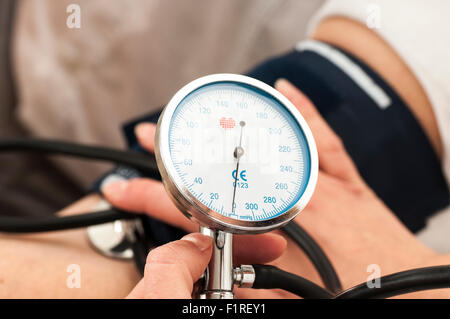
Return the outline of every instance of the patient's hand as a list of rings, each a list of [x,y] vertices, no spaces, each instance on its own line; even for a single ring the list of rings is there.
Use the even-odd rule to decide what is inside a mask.
[[[365,281],[372,274],[367,272],[367,266],[374,264],[379,265],[382,275],[426,265],[428,259],[433,260],[436,254],[419,242],[415,237],[395,216],[363,181],[339,138],[326,123],[309,99],[287,81],[283,80],[277,82],[276,88],[287,97],[299,110],[311,128],[317,144],[320,168],[317,188],[308,206],[296,219],[318,242],[324,249],[336,268],[345,289]],[[279,266],[311,278],[317,277],[310,266],[305,269],[305,263],[298,261],[296,249],[290,242],[286,253],[276,262]]]
[[[365,281],[369,275],[366,268],[372,264],[379,265],[382,275],[424,265],[426,259],[433,259],[435,254],[420,243],[402,224],[363,181],[337,135],[330,128],[309,100],[300,91],[284,80],[279,80],[276,86],[299,110],[311,128],[316,141],[319,155],[320,169],[317,187],[309,205],[295,220],[305,228],[320,244],[335,266],[345,289]],[[128,182],[121,182],[110,185],[103,192],[112,204],[121,208],[139,212],[145,212],[154,217],[190,231],[196,231],[197,227],[177,210],[168,197],[161,183],[146,179],[139,179]],[[234,247],[237,263],[258,263],[269,262],[276,258],[272,263],[285,270],[294,272],[320,284],[320,279],[311,264],[301,250],[288,239],[288,247],[280,258],[286,243],[273,233],[263,235],[251,236],[237,236]],[[138,127],[136,131],[140,144],[149,151],[153,151],[155,127],[151,124],[143,124]],[[237,295],[241,297],[264,298],[291,296],[285,292],[239,289]]]

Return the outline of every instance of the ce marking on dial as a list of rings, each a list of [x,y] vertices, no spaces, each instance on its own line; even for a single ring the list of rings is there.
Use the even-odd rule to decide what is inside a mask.
[[[232,176],[233,180],[239,181],[241,179],[246,182],[247,182],[247,175],[246,177],[247,172],[246,170],[242,170],[239,174],[239,178],[236,177],[236,172],[238,171],[234,170],[233,169]]]

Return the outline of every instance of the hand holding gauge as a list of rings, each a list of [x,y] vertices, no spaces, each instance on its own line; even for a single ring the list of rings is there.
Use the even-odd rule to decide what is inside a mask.
[[[290,221],[305,207],[312,195],[316,183],[318,171],[317,151],[310,129],[296,108],[282,95],[271,87],[257,80],[245,76],[230,74],[218,74],[200,78],[188,84],[175,94],[160,117],[155,138],[155,151],[159,169],[168,194],[182,212],[201,226],[201,231],[215,238],[215,247],[202,291],[205,298],[229,298],[233,296],[234,274],[231,257],[232,233],[262,233],[281,227]]]

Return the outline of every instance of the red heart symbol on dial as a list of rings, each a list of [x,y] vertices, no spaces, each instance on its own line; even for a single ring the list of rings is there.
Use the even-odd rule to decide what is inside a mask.
[[[235,122],[233,118],[228,118],[222,117],[220,120],[220,126],[225,129],[231,129],[235,127]]]

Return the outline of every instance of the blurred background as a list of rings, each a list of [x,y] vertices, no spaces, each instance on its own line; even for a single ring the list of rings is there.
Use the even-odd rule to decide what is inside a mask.
[[[127,120],[160,109],[181,86],[196,78],[207,74],[224,72],[243,73],[265,59],[288,50],[305,37],[307,20],[324,1],[320,0],[205,0],[183,1],[143,0],[0,0],[0,138],[29,136],[51,138],[87,144],[124,148],[125,144],[120,128]],[[67,159],[3,154],[0,158],[0,212],[9,215],[43,215],[53,213],[82,196],[94,180],[109,169],[107,165]],[[74,19],[79,12],[80,21]]]
[[[213,73],[244,73],[266,59],[288,51],[307,36],[308,21],[326,0],[132,0],[0,0],[0,138],[29,137],[41,137],[86,144],[125,148],[121,125],[129,120],[161,109],[178,89],[195,78]],[[101,175],[111,169],[109,165],[56,157],[47,158],[25,154],[0,155],[0,214],[19,216],[41,216],[52,214],[86,194],[91,184]],[[438,250],[443,250],[441,242],[448,242],[447,236],[450,225],[450,209],[447,214],[430,221],[427,230],[419,234],[422,241]],[[416,28],[430,21],[412,16]]]

